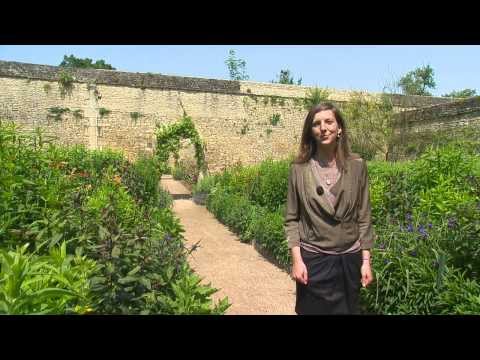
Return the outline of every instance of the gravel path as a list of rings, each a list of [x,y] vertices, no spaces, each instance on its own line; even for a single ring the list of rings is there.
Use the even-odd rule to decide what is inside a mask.
[[[204,283],[208,283],[220,290],[212,296],[215,302],[226,296],[232,305],[227,311],[227,315],[247,314],[252,315],[270,314],[283,315],[294,315],[295,295],[295,284],[288,274],[268,261],[254,249],[252,245],[241,243],[237,236],[221,223],[203,206],[197,205],[190,199],[185,198],[191,193],[179,182],[164,176],[161,183],[164,188],[171,193],[174,198],[173,210],[185,229],[186,246],[190,247],[199,242],[198,247],[189,258],[189,263],[196,273],[202,277]]]

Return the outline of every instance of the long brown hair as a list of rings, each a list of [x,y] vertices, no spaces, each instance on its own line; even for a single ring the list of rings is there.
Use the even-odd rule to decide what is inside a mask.
[[[345,169],[345,160],[358,157],[358,155],[351,153],[349,144],[348,135],[344,120],[338,108],[330,103],[320,103],[320,104],[313,106],[307,115],[305,120],[298,154],[293,163],[304,163],[308,161],[316,154],[317,148],[317,144],[313,136],[312,131],[313,120],[316,114],[321,111],[330,110],[332,111],[339,127],[342,130],[340,138],[337,139],[337,144],[335,152],[336,158],[336,163],[339,170]]]

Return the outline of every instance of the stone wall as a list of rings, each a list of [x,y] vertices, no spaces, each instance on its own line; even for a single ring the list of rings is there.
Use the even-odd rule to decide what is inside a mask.
[[[61,85],[62,74],[66,71],[58,67],[0,61],[0,118],[13,120],[26,130],[41,126],[50,134],[57,136],[59,144],[84,144],[92,149],[108,148],[122,150],[131,160],[143,153],[153,153],[155,145],[155,126],[177,121],[186,112],[193,120],[206,146],[206,160],[210,171],[217,171],[235,163],[252,164],[269,157],[283,158],[297,149],[306,112],[303,106],[303,99],[310,88],[302,86],[195,78],[123,72],[117,71],[84,69],[68,70],[75,80],[67,92]],[[452,100],[443,98],[394,95],[392,99],[397,109],[404,110],[435,104],[443,104]],[[348,100],[351,92],[330,89],[329,100],[340,104]],[[55,107],[66,110],[61,117],[52,117]]]
[[[480,97],[474,97],[466,99],[458,100],[449,103],[430,106],[415,110],[402,112],[398,114],[395,122],[396,134],[391,151],[393,159],[401,159],[408,158],[408,147],[412,147],[416,144],[424,143],[432,140],[432,135],[442,133],[447,138],[453,138],[461,136],[477,136],[480,125]]]

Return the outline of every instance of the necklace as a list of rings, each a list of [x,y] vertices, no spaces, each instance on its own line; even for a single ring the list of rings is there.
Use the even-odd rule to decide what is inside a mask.
[[[338,174],[336,170],[336,164],[335,160],[332,162],[333,166],[326,166],[322,168],[322,167],[319,160],[316,161],[317,172],[329,188],[332,183],[333,179],[337,179]]]

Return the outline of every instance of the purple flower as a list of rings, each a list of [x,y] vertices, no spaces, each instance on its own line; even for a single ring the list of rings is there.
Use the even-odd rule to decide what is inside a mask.
[[[412,219],[412,217],[411,213],[407,213],[406,215],[406,219],[409,221],[413,220]]]
[[[420,225],[418,228],[418,230],[424,239],[425,238],[429,235],[428,234],[425,229],[423,225]]]
[[[413,225],[412,224],[408,224],[407,229],[408,232],[413,232]]]
[[[429,223],[428,226],[431,230],[433,226],[432,223]]]
[[[379,249],[384,250],[385,248],[385,244],[381,243],[379,246]]]
[[[450,229],[454,229],[452,228],[456,227],[457,223],[455,218],[450,218],[448,221],[448,226]]]
[[[164,237],[164,238],[166,241],[170,241],[172,238],[173,237],[169,234],[166,234]]]
[[[417,254],[416,250],[414,250],[409,253],[412,257],[416,257],[417,255]]]

